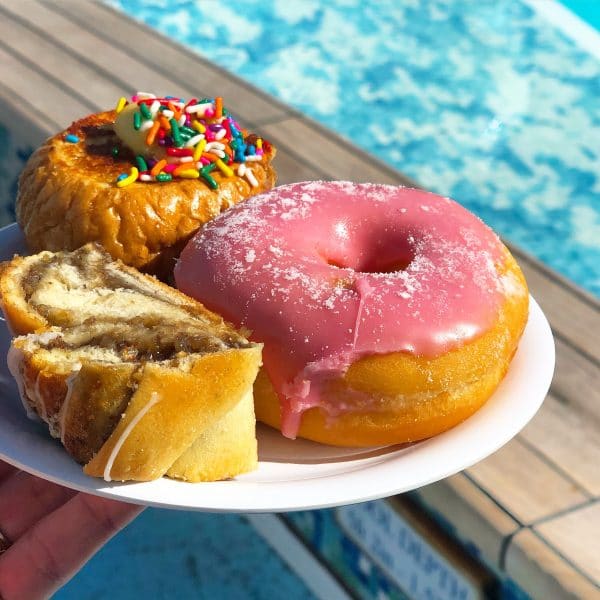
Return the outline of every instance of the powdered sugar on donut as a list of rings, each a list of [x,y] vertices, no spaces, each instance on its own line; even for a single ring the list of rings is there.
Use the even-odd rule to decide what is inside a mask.
[[[204,227],[185,249],[175,271],[177,286],[238,325],[253,330],[253,339],[264,343],[264,365],[282,401],[285,434],[294,436],[303,410],[319,404],[334,415],[338,407],[323,405],[319,390],[331,379],[339,378],[353,361],[368,354],[404,351],[421,356],[438,356],[482,334],[493,324],[502,299],[512,285],[499,277],[497,267],[504,259],[503,248],[495,234],[476,217],[449,199],[418,190],[381,185],[340,182],[311,182],[283,186],[237,205]]]

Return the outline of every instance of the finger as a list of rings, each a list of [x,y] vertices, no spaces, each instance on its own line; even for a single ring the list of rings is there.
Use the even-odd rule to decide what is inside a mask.
[[[48,597],[60,587],[107,541],[134,518],[144,508],[78,493],[74,498],[40,521],[6,552],[0,560],[0,596],[6,600],[14,600],[26,598],[34,600]]]
[[[38,478],[23,472],[17,472],[0,484],[0,529],[9,540],[17,540],[39,520],[59,507],[72,498],[76,492]]]
[[[7,463],[0,461],[0,483],[5,479],[11,475],[19,471]]]

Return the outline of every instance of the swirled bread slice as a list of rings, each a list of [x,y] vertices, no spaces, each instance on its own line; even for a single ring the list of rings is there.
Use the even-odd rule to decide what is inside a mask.
[[[29,334],[14,338],[9,355],[9,366],[18,383],[25,407],[48,424],[52,436],[57,437],[88,474],[113,480],[151,480],[165,475],[190,481],[219,480],[254,469],[257,461],[251,388],[260,364],[261,346],[250,342],[200,304],[177,291],[112,259],[97,246],[90,244],[74,252],[45,252],[29,257],[17,257],[4,267],[0,280],[3,310],[13,332]]]

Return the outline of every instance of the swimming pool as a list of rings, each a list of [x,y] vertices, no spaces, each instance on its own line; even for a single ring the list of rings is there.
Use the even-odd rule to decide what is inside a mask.
[[[561,3],[567,7],[586,22],[600,31],[600,5],[598,2],[587,0],[561,0]]]
[[[600,62],[536,13],[527,3],[487,0],[467,5],[446,0],[361,3],[350,0],[317,1],[249,0],[232,7],[224,3],[181,0],[166,3],[155,0],[113,0],[109,3],[186,45],[340,133],[430,189],[458,199],[506,237],[590,291],[600,295],[600,183],[597,176],[600,164],[600,102]]]

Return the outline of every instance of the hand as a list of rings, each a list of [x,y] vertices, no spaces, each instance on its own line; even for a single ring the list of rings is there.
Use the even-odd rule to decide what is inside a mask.
[[[0,531],[11,545],[5,552],[1,552],[4,545],[0,539],[0,596],[3,600],[40,599],[48,597],[69,580],[99,548],[141,512],[142,507],[122,503],[73,491],[24,473],[0,461]]]

